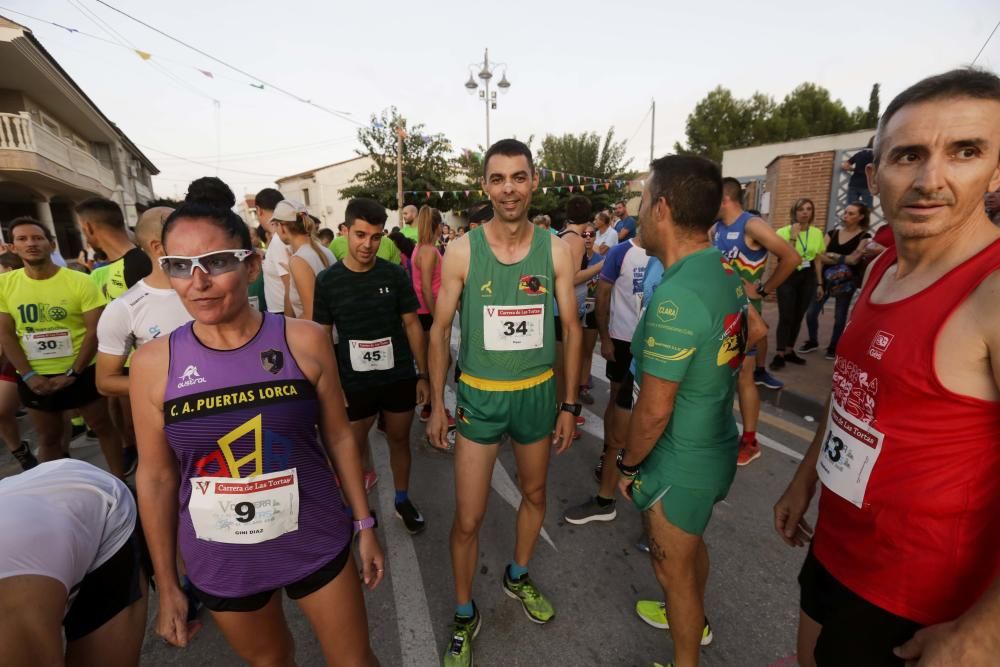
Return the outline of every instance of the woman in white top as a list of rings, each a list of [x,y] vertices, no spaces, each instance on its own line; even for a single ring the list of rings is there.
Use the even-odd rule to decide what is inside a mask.
[[[293,312],[284,314],[307,320],[312,320],[315,279],[318,273],[336,262],[334,255],[328,248],[324,247],[316,241],[314,235],[321,221],[304,212],[298,214],[294,221],[277,221],[277,231],[282,240],[289,248],[291,256],[288,269],[291,276],[289,287],[289,299]]]

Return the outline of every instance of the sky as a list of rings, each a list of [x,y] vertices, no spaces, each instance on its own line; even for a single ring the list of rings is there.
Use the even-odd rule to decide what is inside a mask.
[[[708,91],[721,84],[743,98],[758,90],[779,99],[806,80],[824,86],[850,109],[867,106],[872,83],[880,83],[883,109],[893,96],[922,77],[971,62],[1000,18],[997,0],[884,0],[713,2],[521,2],[327,2],[240,0],[106,1],[113,6],[251,75],[243,75],[160,35],[93,0],[0,0],[0,14],[28,27],[90,97],[162,171],[153,184],[158,196],[182,197],[192,178],[218,174],[239,195],[273,184],[274,179],[356,156],[358,124],[369,124],[371,115],[394,105],[409,121],[446,135],[457,150],[485,145],[485,106],[462,86],[486,49],[512,84],[491,115],[491,138],[535,136],[536,147],[545,134],[604,132],[613,126],[638,171],[648,164],[651,138],[650,105],[656,99],[655,155],[671,152],[675,141],[684,141],[685,118]],[[1000,30],[980,55],[978,65],[1000,72]],[[349,119],[323,111],[260,84],[261,79],[322,107],[347,113]],[[17,11],[100,37],[103,41],[13,13]],[[131,48],[152,54],[142,59]]]

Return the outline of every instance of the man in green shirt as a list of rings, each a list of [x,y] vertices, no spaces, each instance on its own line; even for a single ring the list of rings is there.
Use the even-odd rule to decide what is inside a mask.
[[[677,667],[697,666],[700,643],[712,636],[704,614],[704,597],[708,571],[708,552],[702,537],[715,503],[726,497],[735,473],[739,433],[731,410],[735,385],[748,344],[748,302],[741,279],[707,237],[718,211],[722,194],[721,173],[715,164],[701,157],[671,156],[654,161],[642,197],[639,227],[647,253],[659,259],[667,270],[641,316],[632,343],[638,391],[625,448],[619,457],[620,489],[642,512],[656,575],[666,594]]]
[[[402,210],[402,216],[403,224],[401,227],[401,233],[407,238],[414,242],[415,244],[419,242],[419,233],[415,223],[418,213],[417,207],[413,205],[407,205]]]
[[[342,262],[348,253],[348,248],[347,225],[341,222],[340,228],[341,232],[328,246],[333,253],[338,262]],[[390,262],[398,265],[402,265],[402,258],[398,248],[390,239],[385,242],[379,244],[376,256]]]

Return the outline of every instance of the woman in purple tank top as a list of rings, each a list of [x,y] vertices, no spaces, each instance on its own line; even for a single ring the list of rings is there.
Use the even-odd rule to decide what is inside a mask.
[[[247,227],[234,212],[187,202],[166,220],[161,237],[168,255],[159,261],[194,321],[142,347],[132,359],[132,401],[140,459],[137,476],[139,508],[159,588],[158,634],[172,644],[185,647],[192,629],[187,622],[188,602],[178,583],[175,559],[179,548],[196,596],[213,614],[213,618],[234,651],[250,665],[294,663],[294,645],[282,611],[281,587],[297,602],[315,629],[328,664],[377,665],[369,641],[364,599],[351,549],[353,527],[343,500],[351,506],[363,580],[372,589],[382,580],[384,561],[363,487],[359,453],[352,439],[330,341],[315,323],[254,311],[245,294],[261,269],[259,257],[253,252]]]

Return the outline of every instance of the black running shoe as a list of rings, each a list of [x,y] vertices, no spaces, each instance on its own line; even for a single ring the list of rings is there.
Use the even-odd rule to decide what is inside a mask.
[[[812,352],[818,349],[819,345],[817,341],[807,340],[799,347],[798,351],[803,354]]]
[[[137,469],[138,457],[136,447],[127,447],[122,450],[123,465],[125,469],[125,476],[127,477],[133,475]]]
[[[411,535],[416,534],[424,530],[425,526],[425,521],[422,515],[409,498],[395,505],[396,514],[403,522],[407,530]]]
[[[776,371],[780,370],[784,368],[786,364],[785,359],[782,354],[776,354],[773,359],[769,367],[772,371]]]
[[[794,352],[785,353],[784,362],[798,365],[806,365],[806,360],[798,356]]]
[[[39,462],[31,451],[27,441],[22,441],[20,447],[12,452],[13,455],[19,463],[24,471],[29,470],[37,466]]]

